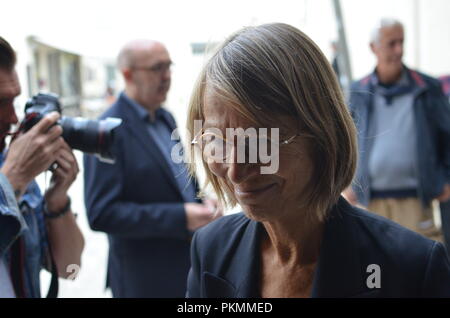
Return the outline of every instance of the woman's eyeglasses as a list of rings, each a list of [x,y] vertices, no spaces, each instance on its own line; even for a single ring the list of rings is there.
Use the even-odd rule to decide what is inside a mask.
[[[199,148],[203,155],[205,160],[209,163],[232,163],[235,157],[237,163],[268,163],[274,156],[278,156],[279,148],[292,143],[298,134],[289,137],[280,141],[277,134],[270,137],[265,134],[231,134],[231,138],[228,140],[221,135],[206,131],[207,132],[199,132],[190,143]],[[236,154],[233,157],[233,148]]]

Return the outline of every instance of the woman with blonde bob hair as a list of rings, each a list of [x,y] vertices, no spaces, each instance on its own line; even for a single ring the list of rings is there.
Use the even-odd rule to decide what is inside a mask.
[[[191,97],[187,129],[193,137],[190,153],[193,159],[200,159],[206,171],[206,179],[223,203],[232,206],[238,203],[244,212],[222,217],[196,232],[192,242],[187,297],[366,297],[450,296],[450,265],[441,244],[424,238],[392,222],[350,205],[340,194],[351,182],[354,175],[357,158],[356,131],[332,68],[316,44],[303,33],[292,26],[277,23],[245,28],[232,35],[221,45],[202,70]],[[195,173],[195,160],[191,160],[191,172]]]

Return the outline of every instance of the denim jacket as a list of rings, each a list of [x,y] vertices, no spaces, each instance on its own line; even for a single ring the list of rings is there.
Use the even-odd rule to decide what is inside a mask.
[[[413,107],[417,132],[417,158],[418,165],[417,169],[419,181],[418,194],[424,206],[429,205],[431,200],[442,193],[444,184],[450,183],[450,105],[443,93],[439,82],[435,79],[405,67],[414,85],[414,103]],[[367,205],[370,200],[370,185],[368,165],[373,138],[369,135],[370,125],[373,113],[374,101],[374,86],[371,80],[373,73],[352,85],[350,94],[349,107],[358,130],[359,160],[353,187],[360,203]],[[403,155],[398,153],[393,155]]]
[[[47,267],[46,257],[48,246],[47,234],[42,210],[43,202],[43,198],[36,182],[32,181],[28,186],[18,205],[13,190],[8,180],[4,175],[0,173],[0,257],[4,259],[8,267],[11,261],[10,248],[15,241],[20,237],[23,239],[24,253],[24,267],[21,271],[24,284],[23,288],[26,297],[36,298],[40,297],[40,271],[43,266]],[[4,159],[4,155],[0,153],[0,167],[3,163]]]

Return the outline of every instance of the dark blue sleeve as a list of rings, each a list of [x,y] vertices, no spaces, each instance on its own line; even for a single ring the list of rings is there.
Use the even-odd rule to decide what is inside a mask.
[[[196,232],[193,237],[191,244],[191,267],[189,271],[187,282],[187,287],[186,298],[200,298],[200,267],[198,254],[197,247],[197,240],[198,232]]]
[[[91,155],[84,155],[85,204],[89,222],[92,229],[127,238],[149,238],[153,237],[183,239],[190,239],[190,234],[187,229],[185,212],[183,203],[167,203],[163,202],[159,203],[143,204],[129,201],[123,198],[123,188],[125,177],[119,152],[117,152],[116,164],[103,163]],[[136,184],[137,188],[145,185]]]
[[[428,265],[426,269],[422,295],[424,297],[441,297],[450,298],[450,262],[447,254],[443,245],[439,242],[435,242],[432,248],[429,259]]]
[[[440,86],[437,84],[432,86],[430,93],[430,100],[429,104],[431,106],[429,110],[431,114],[439,135],[438,136],[439,148],[441,152],[441,159],[446,171],[447,182],[450,184],[450,106],[448,98],[444,94]]]

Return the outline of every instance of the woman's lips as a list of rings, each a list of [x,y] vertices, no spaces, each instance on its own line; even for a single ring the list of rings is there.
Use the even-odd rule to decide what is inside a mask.
[[[270,191],[274,189],[276,184],[274,183],[268,185],[257,187],[248,188],[246,187],[235,187],[234,190],[235,194],[237,198],[241,203],[245,203],[247,201],[255,201],[262,200]]]

